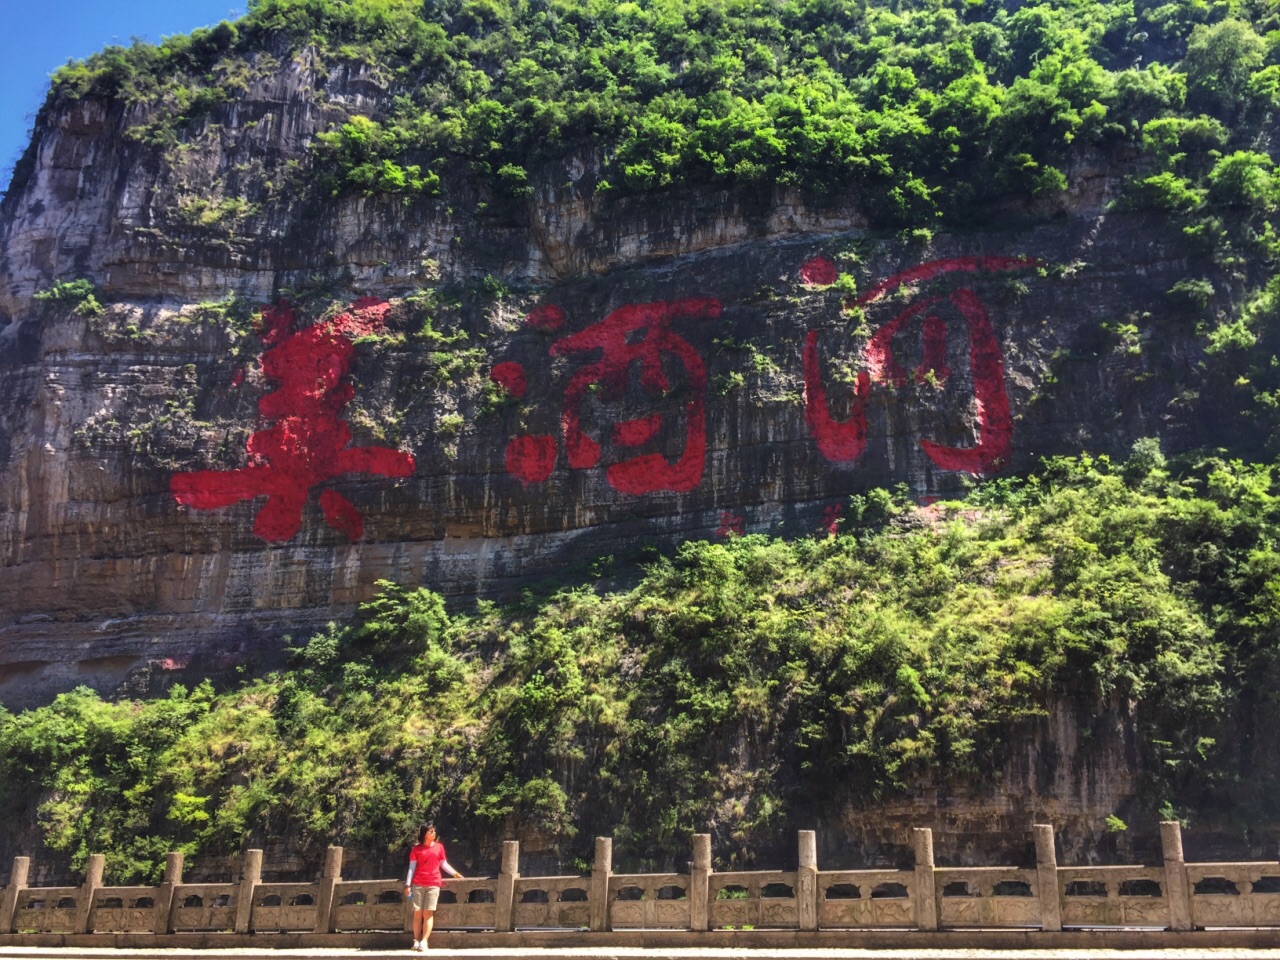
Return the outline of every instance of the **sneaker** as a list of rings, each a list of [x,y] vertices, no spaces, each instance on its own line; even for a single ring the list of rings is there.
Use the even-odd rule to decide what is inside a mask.
[[[425,952],[427,949],[427,943],[424,939],[424,941],[419,942],[416,948],[418,952]]]
[[[414,940],[411,947],[411,951],[421,951],[422,947],[421,941]]]

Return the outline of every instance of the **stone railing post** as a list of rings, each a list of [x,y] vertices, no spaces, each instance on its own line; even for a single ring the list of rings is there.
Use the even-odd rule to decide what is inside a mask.
[[[499,875],[497,880],[495,899],[495,932],[511,932],[514,928],[514,885],[519,876],[519,841],[504,841]]]
[[[816,843],[816,833],[812,830],[800,830],[798,834],[798,863],[796,896],[798,909],[799,927],[801,931],[816,931],[818,927],[818,873]]]
[[[184,865],[184,855],[180,852],[169,852],[166,856],[166,866],[162,882],[157,889],[154,914],[153,929],[156,934],[167,934],[171,932],[172,910],[176,887],[181,884]]]
[[[105,867],[105,857],[101,854],[92,854],[88,860],[84,883],[80,886],[75,923],[73,929],[78,933],[91,933],[93,902],[96,891],[102,884]]]
[[[1164,864],[1166,903],[1168,904],[1170,928],[1175,931],[1184,931],[1192,929],[1190,893],[1182,843],[1181,826],[1178,821],[1161,821],[1160,826]]]
[[[261,881],[263,854],[262,849],[251,849],[246,852],[236,899],[235,932],[241,934],[250,932],[251,927],[253,904],[257,887]]]
[[[1033,826],[1037,865],[1037,884],[1041,924],[1041,930],[1050,932],[1058,932],[1062,930],[1061,917],[1061,907],[1053,826],[1045,824],[1037,824]]]
[[[13,933],[15,914],[21,893],[26,887],[29,875],[30,861],[29,857],[19,856],[14,858],[9,884],[3,889],[3,893],[0,897],[0,934]]]
[[[913,843],[915,855],[915,911],[917,928],[922,931],[937,931],[939,927],[934,870],[935,865],[932,832],[930,828],[913,828]]]
[[[316,902],[317,906],[316,922],[314,933],[325,934],[334,932],[333,913],[336,885],[340,881],[343,857],[343,847],[330,845],[326,851]]]
[[[607,932],[611,930],[609,894],[609,886],[612,873],[612,837],[596,837],[595,842],[595,853],[590,882],[589,901],[589,929],[593,932]]]
[[[701,932],[709,930],[709,883],[711,872],[711,835],[706,833],[693,835],[693,857],[690,870],[690,888],[688,892],[691,930]]]

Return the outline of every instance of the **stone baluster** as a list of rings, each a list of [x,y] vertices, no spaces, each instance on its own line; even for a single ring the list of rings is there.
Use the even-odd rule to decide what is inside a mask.
[[[499,875],[497,879],[495,901],[495,932],[511,932],[514,928],[514,886],[519,877],[519,841],[504,841]]]
[[[249,933],[252,928],[252,911],[257,887],[261,882],[263,858],[263,851],[259,849],[251,849],[246,852],[239,886],[236,897],[235,932],[239,934]]]
[[[326,851],[317,899],[316,923],[314,933],[325,934],[334,932],[334,910],[336,886],[341,879],[343,856],[343,850],[341,846],[330,845]]]
[[[800,830],[798,834],[798,863],[796,896],[797,900],[799,927],[801,931],[816,931],[818,927],[818,872],[816,842],[816,832],[812,830]]]
[[[595,842],[595,854],[591,875],[589,897],[589,929],[593,932],[608,932],[612,930],[609,895],[609,887],[612,874],[612,837],[596,837]]]
[[[162,882],[157,889],[157,895],[155,899],[153,927],[154,932],[161,935],[172,933],[172,912],[176,889],[183,881],[184,854],[180,852],[169,852],[166,856],[166,865]]]
[[[16,909],[21,895],[27,884],[30,867],[30,858],[23,856],[14,857],[9,884],[3,889],[3,893],[0,897],[0,934],[13,933]]]
[[[1190,892],[1184,856],[1180,822],[1176,821],[1162,821],[1160,825],[1165,877],[1165,899],[1168,906],[1170,929],[1177,931],[1192,930]]]
[[[688,892],[691,930],[700,932],[709,930],[709,885],[711,873],[711,834],[694,834],[693,843],[693,857],[690,870],[690,888]]]
[[[913,843],[915,855],[915,911],[917,928],[922,931],[937,931],[939,927],[936,892],[935,871],[932,830],[928,828],[913,828]]]
[[[96,891],[102,884],[105,867],[105,857],[101,854],[92,854],[89,858],[86,868],[85,880],[80,887],[73,930],[77,933],[92,933],[92,924],[93,902]]]
[[[1037,887],[1042,931],[1061,932],[1061,906],[1053,826],[1046,824],[1037,824],[1033,826],[1037,865]]]

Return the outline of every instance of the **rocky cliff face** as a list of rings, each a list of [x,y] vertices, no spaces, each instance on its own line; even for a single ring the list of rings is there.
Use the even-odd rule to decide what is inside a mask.
[[[379,578],[427,584],[451,596],[496,595],[607,553],[743,532],[816,534],[837,519],[852,492],[903,483],[921,500],[958,491],[969,478],[1025,469],[1047,453],[1125,452],[1136,437],[1159,435],[1173,450],[1216,440],[1222,431],[1189,402],[1201,353],[1167,290],[1190,269],[1180,238],[1137,215],[1104,212],[1117,183],[1107,168],[1081,157],[1057,209],[1009,209],[1004,230],[887,237],[866,229],[858,196],[811,197],[789,188],[622,198],[597,190],[591,155],[540,171],[530,197],[512,202],[454,181],[432,200],[318,196],[308,143],[338,118],[374,109],[385,94],[374,72],[317,70],[310,56],[257,56],[245,96],[207,116],[167,147],[147,143],[162,115],[92,99],[46,111],[2,208],[0,263],[0,701],[20,707],[77,684],[143,689],[158,676],[272,661],[285,633],[300,634],[369,598]],[[33,297],[72,279],[92,280],[101,304]]]

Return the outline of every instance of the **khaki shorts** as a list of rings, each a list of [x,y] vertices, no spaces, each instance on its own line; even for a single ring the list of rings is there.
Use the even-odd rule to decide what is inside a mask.
[[[413,885],[411,889],[411,900],[414,910],[419,911],[425,910],[434,912],[437,908],[440,888],[435,886],[423,886]]]

